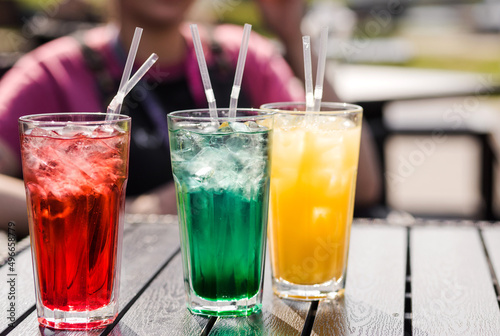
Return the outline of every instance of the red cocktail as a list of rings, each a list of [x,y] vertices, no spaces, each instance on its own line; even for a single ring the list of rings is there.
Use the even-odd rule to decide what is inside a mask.
[[[130,117],[121,116],[108,120],[104,114],[55,114],[24,117],[20,118],[23,172],[26,189],[37,297],[37,306],[40,323],[53,328],[64,329],[87,329],[103,326],[112,322],[117,314],[117,303],[119,284],[121,233],[128,165]]]

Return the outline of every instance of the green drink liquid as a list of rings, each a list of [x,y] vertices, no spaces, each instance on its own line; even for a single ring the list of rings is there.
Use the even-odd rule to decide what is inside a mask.
[[[206,300],[215,301],[230,301],[250,298],[256,295],[261,287],[267,223],[269,183],[268,144],[269,130],[246,132],[231,132],[220,134],[208,134],[182,129],[171,131],[172,165],[176,185],[185,279],[196,295]]]
[[[217,195],[211,192],[203,191],[178,195],[185,208],[187,237],[190,250],[191,279],[193,288],[196,294],[208,300],[238,300],[254,296],[260,288],[262,257],[260,252],[264,243],[264,237],[263,198],[252,200],[245,199],[242,195],[231,192],[223,192]],[[192,212],[193,207],[198,210]]]

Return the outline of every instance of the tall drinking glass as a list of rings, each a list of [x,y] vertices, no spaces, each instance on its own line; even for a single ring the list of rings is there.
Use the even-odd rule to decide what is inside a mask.
[[[245,316],[261,310],[268,209],[270,137],[273,125],[272,113],[251,109],[238,109],[235,117],[229,117],[227,109],[218,109],[218,121],[211,120],[208,109],[172,112],[168,117],[172,167],[176,190],[185,285],[188,308],[193,314],[223,316]]]
[[[352,220],[362,121],[362,107],[350,104],[323,102],[318,112],[305,112],[305,103],[285,103],[265,104],[260,108],[275,111],[270,201],[269,238],[273,277],[273,290],[279,297],[303,300],[313,300],[325,298],[334,298],[344,292],[350,232]]]
[[[102,113],[57,113],[25,116],[19,119],[23,174],[26,189],[38,318],[39,324],[56,329],[89,329],[102,327],[113,322],[117,314],[125,191],[128,174],[129,141],[130,137],[130,117],[119,115],[108,116]]]

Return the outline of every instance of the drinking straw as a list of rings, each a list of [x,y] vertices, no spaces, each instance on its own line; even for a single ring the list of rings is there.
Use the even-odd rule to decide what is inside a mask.
[[[208,103],[209,107],[210,115],[213,122],[217,122],[217,110],[215,98],[210,79],[205,58],[204,55],[197,25],[195,24],[191,24],[190,27],[193,40],[198,63]]]
[[[234,81],[231,93],[230,100],[229,117],[233,119],[236,115],[237,104],[239,96],[245,63],[247,53],[250,34],[252,26],[249,24],[245,24],[244,27],[242,42],[239,53],[236,70]]]
[[[158,57],[154,52],[141,66],[132,77],[126,82],[121,91],[119,90],[108,106],[107,112],[110,113],[121,110],[121,106],[123,103],[124,98],[135,86],[139,81],[147,72],[158,59]]]
[[[314,111],[320,111],[321,102],[323,93],[323,85],[325,72],[326,60],[327,49],[328,37],[328,27],[326,26],[322,28],[319,48],[318,63],[316,80],[316,84],[314,92]]]
[[[310,36],[303,36],[303,48],[304,60],[305,80],[306,102],[306,111],[312,111],[314,108],[313,82],[312,77],[312,72],[311,51]]]
[[[136,27],[130,49],[127,58],[124,70],[119,87],[117,95],[118,104],[114,110],[108,108],[107,113],[114,113],[119,114],[121,111],[121,106],[125,95],[124,92],[124,88],[127,81],[129,80],[133,65],[136,55],[138,47],[143,30],[142,28]]]

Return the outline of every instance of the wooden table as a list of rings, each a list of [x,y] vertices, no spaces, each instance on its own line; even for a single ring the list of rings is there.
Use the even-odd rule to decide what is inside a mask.
[[[6,282],[10,273],[7,264],[0,268],[1,289],[0,300],[0,335],[150,335],[385,335],[500,335],[499,288],[496,275],[500,272],[500,225],[488,223],[417,221],[411,225],[392,224],[387,220],[358,220],[353,224],[345,298],[335,302],[298,302],[279,299],[272,294],[269,268],[266,269],[263,312],[247,318],[207,318],[190,315],[185,305],[177,222],[174,216],[129,217],[124,232],[122,279],[120,294],[120,312],[116,323],[104,330],[86,332],[62,332],[39,328],[36,317],[34,289],[29,248],[20,252],[15,258],[16,297],[15,306],[17,319],[13,327],[9,327],[6,313],[9,303]]]

